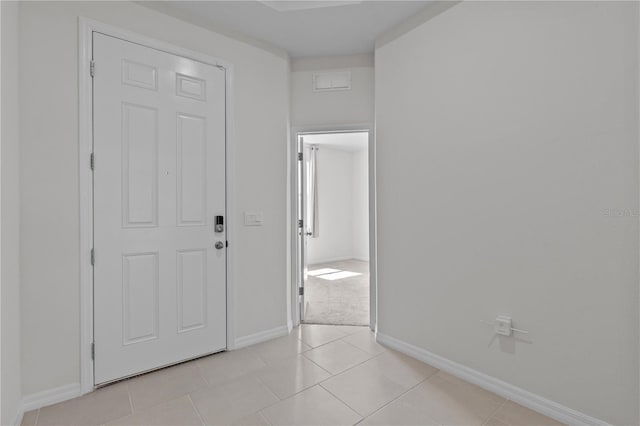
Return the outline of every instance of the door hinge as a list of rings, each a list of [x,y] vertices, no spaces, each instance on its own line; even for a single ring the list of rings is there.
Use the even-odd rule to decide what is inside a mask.
[[[229,243],[227,239],[225,242],[226,243],[226,247],[229,247]]]
[[[95,342],[91,343],[91,359],[94,360],[95,360]]]
[[[95,250],[92,248],[90,253],[91,265],[95,265]]]
[[[304,287],[299,287],[299,295],[302,296],[304,295]]]
[[[93,78],[95,75],[95,64],[94,60],[91,60],[90,63],[90,76]]]
[[[90,156],[90,166],[91,170],[94,170],[95,166],[95,158],[94,153],[91,153]]]
[[[298,161],[302,161],[303,159],[303,154],[304,153],[300,152],[298,154]]]
[[[303,219],[299,219],[298,222],[298,228],[303,228]]]

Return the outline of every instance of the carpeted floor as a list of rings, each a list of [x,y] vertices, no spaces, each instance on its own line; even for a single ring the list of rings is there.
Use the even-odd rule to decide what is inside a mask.
[[[309,265],[308,269],[309,273],[305,286],[305,323],[340,325],[369,325],[369,262],[354,260],[347,260],[320,264]],[[346,272],[358,273],[358,275],[350,276]]]

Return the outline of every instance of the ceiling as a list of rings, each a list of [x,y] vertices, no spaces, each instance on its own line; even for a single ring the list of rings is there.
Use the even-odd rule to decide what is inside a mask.
[[[324,1],[309,0],[303,1],[268,1],[246,0],[241,1],[145,1],[140,3],[168,14],[203,25],[215,31],[223,29],[255,39],[286,50],[291,57],[335,56],[350,55],[373,52],[375,40],[384,33],[417,13],[431,2],[426,0],[406,0]]]
[[[364,150],[368,147],[368,132],[350,132],[348,133],[336,133],[314,134],[310,134],[304,135],[304,141],[305,145],[316,145],[322,147],[326,147],[339,150],[352,152]]]

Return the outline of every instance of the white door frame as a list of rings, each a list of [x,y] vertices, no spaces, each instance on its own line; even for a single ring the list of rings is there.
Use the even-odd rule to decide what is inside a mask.
[[[79,119],[79,147],[78,170],[79,175],[80,271],[80,364],[81,395],[94,390],[94,363],[92,359],[91,347],[93,340],[93,268],[91,264],[91,250],[93,246],[93,179],[90,164],[93,142],[93,119],[92,108],[93,100],[92,79],[90,73],[90,63],[93,56],[92,41],[93,32],[97,32],[202,63],[223,68],[225,73],[226,98],[225,102],[226,122],[226,216],[227,240],[231,242],[227,250],[227,280],[226,284],[227,312],[227,349],[232,349],[235,344],[235,315],[234,284],[235,245],[233,243],[235,236],[235,179],[235,157],[233,117],[233,83],[234,73],[232,64],[224,60],[176,46],[125,30],[79,16],[78,49]],[[100,72],[98,63],[96,72]]]
[[[297,164],[297,147],[298,135],[303,134],[341,132],[348,132],[367,131],[369,135],[368,148],[369,165],[368,169],[369,173],[368,179],[369,185],[369,244],[370,292],[370,329],[375,332],[377,328],[377,229],[376,202],[376,158],[374,125],[370,123],[362,123],[358,124],[292,127],[291,143],[289,149],[290,155],[289,174],[291,178],[290,184],[289,203],[291,208],[289,226],[291,238],[290,244],[291,264],[290,277],[291,323],[294,327],[300,324],[300,311],[298,303],[297,252],[298,239],[297,216],[297,200],[298,183],[296,170]]]

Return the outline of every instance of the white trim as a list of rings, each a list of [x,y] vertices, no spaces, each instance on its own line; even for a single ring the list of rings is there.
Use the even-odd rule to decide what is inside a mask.
[[[235,194],[235,165],[234,94],[234,68],[232,64],[224,60],[167,43],[83,17],[79,17],[78,41],[79,53],[78,57],[79,111],[79,156],[78,160],[80,215],[80,326],[81,330],[80,343],[80,371],[81,381],[78,395],[91,392],[94,388],[93,362],[91,358],[91,343],[93,339],[93,269],[90,264],[90,251],[93,245],[92,200],[92,176],[89,164],[89,157],[92,150],[92,82],[89,72],[89,63],[93,56],[92,45],[92,35],[94,31],[210,65],[219,66],[225,69],[226,109],[226,204],[227,240],[229,244],[227,251],[227,348],[231,349],[235,340],[235,232],[234,227],[236,223]]]
[[[393,41],[399,38],[430,20],[443,13],[447,10],[461,2],[461,0],[437,0],[432,2],[420,11],[397,25],[386,31],[375,40],[374,49],[376,50]]]
[[[174,8],[162,1],[156,2],[144,1],[140,1],[136,3],[155,11],[192,24],[223,36],[268,52],[274,55],[284,59],[288,58],[289,56],[286,50],[261,39],[252,37],[242,32],[236,31],[224,25],[213,24],[204,14],[196,15],[188,13],[184,13],[178,8]]]
[[[373,123],[354,123],[356,124],[305,126],[292,128],[291,141],[289,145],[290,155],[289,169],[290,173],[290,191],[288,195],[290,202],[290,219],[288,225],[290,232],[290,245],[292,249],[290,254],[291,264],[290,274],[291,278],[290,292],[291,296],[291,321],[294,327],[300,324],[300,317],[298,301],[297,252],[297,205],[295,201],[297,197],[297,173],[294,172],[297,166],[297,148],[298,134],[341,132],[368,131],[369,137],[368,149],[369,161],[369,260],[370,280],[370,327],[372,331],[377,329],[377,251],[376,176],[375,129]]]
[[[292,129],[290,135],[287,151],[289,164],[287,169],[289,193],[287,195],[287,205],[289,208],[289,213],[287,219],[287,226],[289,238],[288,250],[289,260],[289,275],[287,291],[289,295],[289,316],[288,321],[294,327],[298,326],[300,322],[298,287],[299,270],[298,263],[298,228],[297,223],[298,215],[297,186],[298,148],[297,133]]]
[[[78,101],[79,139],[79,198],[80,210],[79,215],[80,249],[80,361],[81,392],[86,393],[92,391],[94,386],[93,375],[93,362],[91,358],[91,343],[93,339],[93,274],[90,262],[90,250],[93,245],[92,207],[93,203],[92,178],[89,161],[89,157],[92,150],[92,83],[89,77],[89,62],[92,57],[92,39],[91,35],[93,27],[85,18],[79,18],[79,31],[78,35],[79,45],[78,75],[79,93]]]
[[[333,70],[349,68],[374,68],[374,53],[365,53],[361,54],[342,56],[310,57],[294,58],[291,59],[291,72],[318,71]]]
[[[291,141],[292,137],[290,124],[291,112],[291,106],[289,101],[287,112],[287,127],[285,161],[288,165],[286,169],[286,222],[286,240],[291,242],[292,236],[292,230],[289,225],[293,219],[292,216],[292,205],[295,199],[291,197],[292,185],[292,175],[296,169],[291,169],[290,160],[292,157],[292,148]],[[285,292],[286,312],[287,324],[290,332],[293,328],[294,324],[292,320],[293,316],[292,307],[292,295],[291,290],[293,281],[291,273],[286,272]],[[293,259],[292,249],[295,247],[288,243],[286,245],[286,271],[295,271],[293,266],[297,263]],[[287,92],[291,94],[291,60],[289,57],[287,60],[288,65],[287,72]]]
[[[426,363],[443,371],[474,384],[558,421],[570,425],[586,425],[609,426],[608,423],[572,409],[550,400],[460,364],[428,351],[392,337],[381,333],[376,333],[376,341],[382,344]]]
[[[20,402],[15,415],[12,423],[9,424],[16,426],[20,426],[22,422],[25,412],[24,406],[23,405],[21,400]]]
[[[22,400],[22,410],[25,412],[44,407],[71,399],[81,395],[81,387],[80,383],[74,383],[39,392],[26,396]]]
[[[357,258],[353,256],[343,256],[341,257],[329,258],[325,258],[317,260],[314,260],[314,263],[312,263],[308,262],[308,266],[319,265],[317,264],[343,261],[355,259]]]
[[[640,328],[639,326],[638,331],[637,349],[636,353],[638,356],[638,384],[640,384]],[[640,422],[640,391],[637,396],[638,397],[637,406],[637,413],[636,413],[638,422]],[[637,123],[636,136],[640,138],[640,116],[636,116]],[[640,280],[638,283],[637,304],[636,306],[640,306]],[[637,7],[636,14],[636,22],[640,24],[640,7],[636,6]],[[636,92],[637,99],[640,99],[640,85],[637,85]],[[640,32],[638,32],[636,41],[637,45],[640,45]],[[640,69],[640,53],[637,59],[637,69]],[[640,182],[640,174],[636,177],[638,182]],[[640,161],[640,154],[637,159],[637,161]],[[638,241],[640,241],[640,234],[637,236],[639,237]],[[640,144],[640,139],[636,142]],[[640,105],[636,105],[639,107],[640,111]],[[638,319],[640,320],[640,316]]]
[[[246,336],[240,337],[236,339],[234,347],[236,349],[238,349],[260,343],[280,337],[288,335],[290,331],[289,324],[267,330],[263,331]]]

